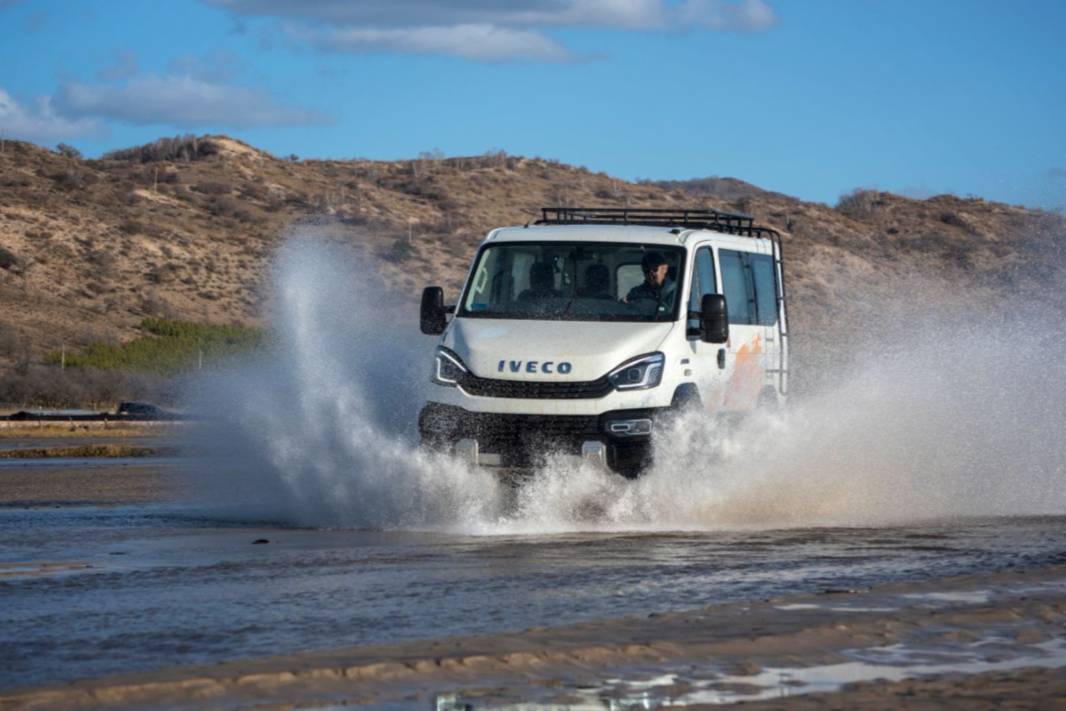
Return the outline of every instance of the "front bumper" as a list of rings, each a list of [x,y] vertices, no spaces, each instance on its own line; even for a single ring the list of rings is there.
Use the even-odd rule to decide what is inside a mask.
[[[596,415],[535,415],[470,411],[453,405],[430,402],[423,409],[419,418],[419,429],[423,444],[437,449],[450,449],[461,443],[467,451],[473,441],[480,463],[510,468],[531,468],[543,464],[547,457],[560,454],[593,458],[593,443],[602,444],[602,457],[610,469],[628,476],[637,474],[650,463],[652,426],[657,416],[661,416],[666,408],[657,408],[609,411]]]

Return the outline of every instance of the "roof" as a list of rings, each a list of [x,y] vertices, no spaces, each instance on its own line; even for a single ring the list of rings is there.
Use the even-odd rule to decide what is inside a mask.
[[[489,239],[493,241],[591,241],[668,244],[679,245],[684,243],[677,230],[665,227],[604,225],[530,225],[501,228],[490,234]]]
[[[760,238],[744,237],[740,238],[713,230],[703,229],[687,229],[658,226],[589,224],[581,225],[539,225],[503,227],[492,232],[486,240],[495,242],[544,241],[574,241],[609,242],[682,246],[693,236],[710,236],[740,240],[749,243]]]

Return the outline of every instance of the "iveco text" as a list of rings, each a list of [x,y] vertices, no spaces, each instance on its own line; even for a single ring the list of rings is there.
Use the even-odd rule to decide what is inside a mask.
[[[680,408],[699,407],[718,414],[744,413],[762,405],[782,403],[787,389],[787,321],[780,238],[774,230],[754,225],[752,217],[702,209],[545,208],[536,224],[494,229],[479,247],[457,305],[446,306],[439,286],[424,289],[420,318],[423,333],[441,335],[435,358],[432,391],[418,421],[424,445],[450,449],[480,465],[511,469],[535,467],[546,454],[569,454],[593,460],[625,476],[636,476],[652,462],[654,422]]]

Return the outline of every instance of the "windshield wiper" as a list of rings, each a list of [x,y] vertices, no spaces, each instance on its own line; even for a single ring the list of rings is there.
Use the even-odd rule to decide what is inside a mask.
[[[566,315],[568,314],[570,308],[576,299],[577,297],[576,282],[575,287],[570,298],[566,304],[564,308],[559,317],[559,320],[564,320]]]

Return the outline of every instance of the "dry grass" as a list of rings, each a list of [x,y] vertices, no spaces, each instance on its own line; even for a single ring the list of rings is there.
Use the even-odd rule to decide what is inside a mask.
[[[0,422],[0,439],[46,439],[79,438],[90,436],[96,439],[124,439],[142,437],[168,437],[175,433],[180,426],[173,423],[142,422],[138,423],[85,422],[78,423],[42,422]]]
[[[147,447],[122,444],[91,444],[69,447],[56,447],[30,448],[11,450],[0,450],[0,459],[31,459],[54,458],[138,458],[174,455],[175,451],[169,448]]]
[[[1060,290],[1047,287],[1066,276],[1062,259],[1048,260],[1049,251],[1061,252],[1066,219],[1024,208],[946,195],[918,201],[883,192],[858,191],[843,198],[838,208],[805,202],[727,178],[635,184],[554,161],[497,154],[449,159],[431,153],[411,161],[285,161],[226,137],[179,137],[87,162],[10,140],[0,161],[0,368],[38,361],[46,353],[96,342],[124,342],[138,336],[137,326],[146,316],[216,323],[258,324],[269,300],[269,260],[285,237],[302,233],[307,225],[350,247],[414,304],[421,285],[441,284],[450,295],[458,289],[474,246],[491,227],[527,222],[543,205],[692,206],[745,211],[784,232],[796,354],[815,351],[825,328],[861,327],[871,319],[864,307],[887,295],[898,299],[900,279],[926,273],[941,283],[1027,300],[1064,299]]]

